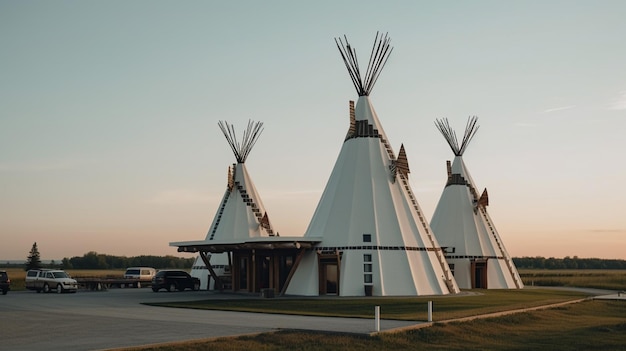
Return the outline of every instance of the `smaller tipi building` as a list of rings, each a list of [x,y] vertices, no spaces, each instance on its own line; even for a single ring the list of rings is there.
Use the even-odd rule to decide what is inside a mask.
[[[506,250],[503,242],[487,210],[489,203],[488,194],[486,189],[479,195],[477,188],[463,160],[463,155],[468,145],[478,129],[477,117],[469,117],[460,145],[454,132],[447,119],[436,120],[435,124],[446,140],[455,155],[454,162],[447,161],[447,181],[430,223],[440,245],[444,248],[445,254],[458,286],[463,289],[479,288],[498,289],[508,289],[523,288],[523,284],[514,263]]]
[[[233,126],[220,120],[219,125],[238,162],[228,168],[227,187],[205,239],[200,241],[178,242],[170,243],[171,246],[178,246],[180,252],[195,252],[199,253],[191,272],[192,276],[198,277],[201,281],[201,288],[249,292],[259,292],[263,289],[281,290],[286,285],[298,253],[311,245],[312,240],[306,243],[300,241],[301,237],[280,237],[272,226],[260,196],[245,165],[246,160],[262,131],[263,123],[249,121],[241,140],[238,140]]]
[[[245,165],[246,160],[262,132],[263,123],[249,121],[241,141],[238,140],[233,125],[219,120],[218,125],[225,137],[234,155],[237,162],[228,167],[227,187],[210,227],[205,240],[215,242],[273,236],[274,232],[268,218],[265,208]],[[214,253],[203,257],[201,253],[197,258],[192,268],[191,275],[200,279],[202,289],[208,289],[215,286],[215,278],[211,282],[210,266],[216,276],[227,280],[230,271],[231,259],[227,253]]]

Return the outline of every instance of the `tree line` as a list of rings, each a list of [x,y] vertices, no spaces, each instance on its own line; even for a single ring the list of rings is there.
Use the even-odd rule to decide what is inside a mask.
[[[69,258],[64,258],[61,263],[62,269],[121,269],[129,267],[136,267],[140,266],[151,267],[158,269],[170,268],[185,269],[191,268],[196,258],[182,258],[169,255],[165,256],[143,255],[130,257],[101,254],[92,251],[83,255],[82,257],[76,256]]]
[[[513,260],[516,267],[520,269],[524,268],[529,269],[626,269],[626,260],[616,259],[584,258],[580,258],[576,256],[571,257],[567,256],[563,258],[556,258],[552,257],[548,258],[540,257],[514,257]]]
[[[183,269],[190,269],[195,261],[195,258],[185,258],[168,255],[164,256],[144,255],[131,257],[100,254],[94,251],[90,251],[82,256],[76,256],[69,258],[63,258],[59,264],[53,260],[49,263],[42,263],[36,241],[32,247],[27,258],[26,264],[22,266],[27,270],[42,268],[82,269],[123,269],[129,267],[152,267],[158,269],[170,268]],[[6,266],[12,266],[8,262]]]

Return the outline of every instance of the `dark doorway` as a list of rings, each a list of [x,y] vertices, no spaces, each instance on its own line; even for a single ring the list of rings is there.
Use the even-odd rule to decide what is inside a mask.
[[[240,257],[239,265],[238,270],[238,289],[243,290],[247,290],[248,288],[248,275],[249,261],[248,257]]]
[[[295,256],[293,255],[285,255],[287,256],[282,256],[280,257],[279,270],[279,289],[283,289],[283,288],[295,261]]]
[[[322,279],[321,283],[323,290],[323,294],[330,295],[338,295],[338,267],[336,263],[322,263]]]
[[[257,290],[273,287],[270,282],[272,274],[271,269],[271,256],[259,255],[257,258],[257,267],[258,273]]]
[[[471,262],[472,278],[472,288],[487,289],[487,260],[476,260]]]

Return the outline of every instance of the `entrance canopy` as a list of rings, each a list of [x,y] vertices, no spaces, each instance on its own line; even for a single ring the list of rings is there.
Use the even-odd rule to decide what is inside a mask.
[[[262,292],[267,288],[284,294],[295,271],[306,251],[310,250],[316,245],[322,241],[322,237],[253,237],[242,239],[189,241],[181,242],[171,242],[170,246],[178,247],[178,252],[198,253],[205,265],[219,290],[228,289],[233,291]],[[227,253],[228,261],[228,273],[220,275],[213,268],[208,253],[217,254]]]
[[[322,241],[322,237],[291,237],[275,236],[273,237],[259,237],[247,238],[239,240],[227,240],[223,241],[217,240],[205,240],[193,241],[171,242],[169,246],[178,247],[178,252],[186,252],[193,253],[202,252],[219,253],[240,250],[265,249],[270,250],[279,249],[310,249]]]

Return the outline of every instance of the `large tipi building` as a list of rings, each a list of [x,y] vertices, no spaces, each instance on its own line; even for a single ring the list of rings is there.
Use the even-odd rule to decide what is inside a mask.
[[[463,154],[478,129],[477,117],[469,117],[460,145],[447,119],[436,120],[435,124],[446,140],[455,155],[454,162],[447,161],[447,181],[431,221],[431,226],[441,246],[445,248],[446,256],[459,287],[465,289],[476,288],[505,289],[523,288],[523,284],[511,258],[507,252],[500,236],[487,211],[489,202],[486,188],[480,196],[477,188],[463,160]]]
[[[306,252],[295,272],[286,293],[295,295],[386,296],[446,294],[459,292],[442,251],[438,244],[408,182],[409,167],[404,147],[395,155],[371,102],[369,96],[392,50],[388,36],[377,35],[365,76],[361,76],[355,51],[346,40],[335,39],[359,97],[355,108],[352,101],[350,105],[350,126],[339,155],[325,189],[305,234],[305,238],[322,238],[322,242]]]

